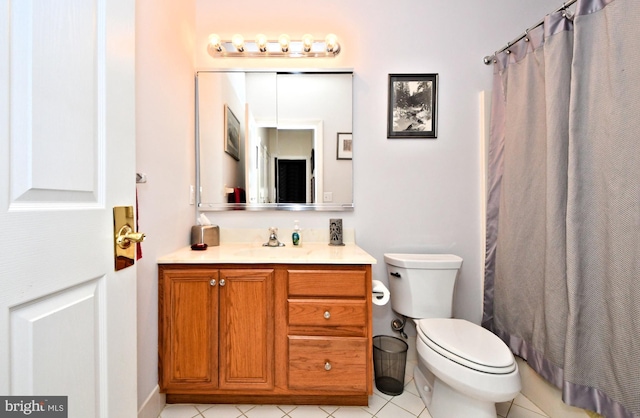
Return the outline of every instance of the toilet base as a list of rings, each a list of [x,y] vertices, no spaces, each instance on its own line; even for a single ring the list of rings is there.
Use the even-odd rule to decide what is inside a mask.
[[[414,369],[414,379],[419,395],[433,418],[448,418],[452,417],[461,418],[496,418],[497,414],[494,402],[481,401],[464,395],[456,391],[435,376],[433,383],[429,382],[420,368],[417,365]]]
[[[414,369],[414,381],[419,395],[426,407],[431,403],[433,386],[428,380],[425,376],[423,372],[417,364]]]

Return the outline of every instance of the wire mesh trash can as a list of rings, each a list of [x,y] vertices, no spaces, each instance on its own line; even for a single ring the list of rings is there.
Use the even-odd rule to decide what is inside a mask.
[[[373,353],[375,384],[379,391],[388,395],[396,396],[402,394],[404,385],[406,358],[408,347],[407,343],[398,338],[389,336],[373,336]]]

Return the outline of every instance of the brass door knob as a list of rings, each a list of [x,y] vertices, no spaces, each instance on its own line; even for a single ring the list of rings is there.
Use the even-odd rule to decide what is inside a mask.
[[[127,224],[122,226],[117,234],[116,243],[120,248],[124,249],[129,248],[132,242],[142,242],[146,237],[144,233],[139,233],[133,232],[133,229]]]

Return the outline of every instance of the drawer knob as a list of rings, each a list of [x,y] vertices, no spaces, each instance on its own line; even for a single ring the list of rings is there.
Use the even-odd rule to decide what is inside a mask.
[[[326,361],[324,367],[326,371],[330,371],[332,367],[330,362],[328,361]]]
[[[329,311],[325,311],[323,316],[324,316],[325,319],[330,319],[331,315]]]
[[[216,280],[214,279],[213,278],[210,282],[210,286],[216,286]]]
[[[225,286],[226,284],[226,283],[225,279],[221,279],[219,283],[220,286]]]

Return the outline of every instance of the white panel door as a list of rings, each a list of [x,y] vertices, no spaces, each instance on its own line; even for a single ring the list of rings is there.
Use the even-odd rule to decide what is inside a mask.
[[[33,396],[68,396],[68,417],[134,417],[136,413],[136,266],[118,272],[114,271],[113,207],[135,205],[134,0],[0,0],[0,395]]]

